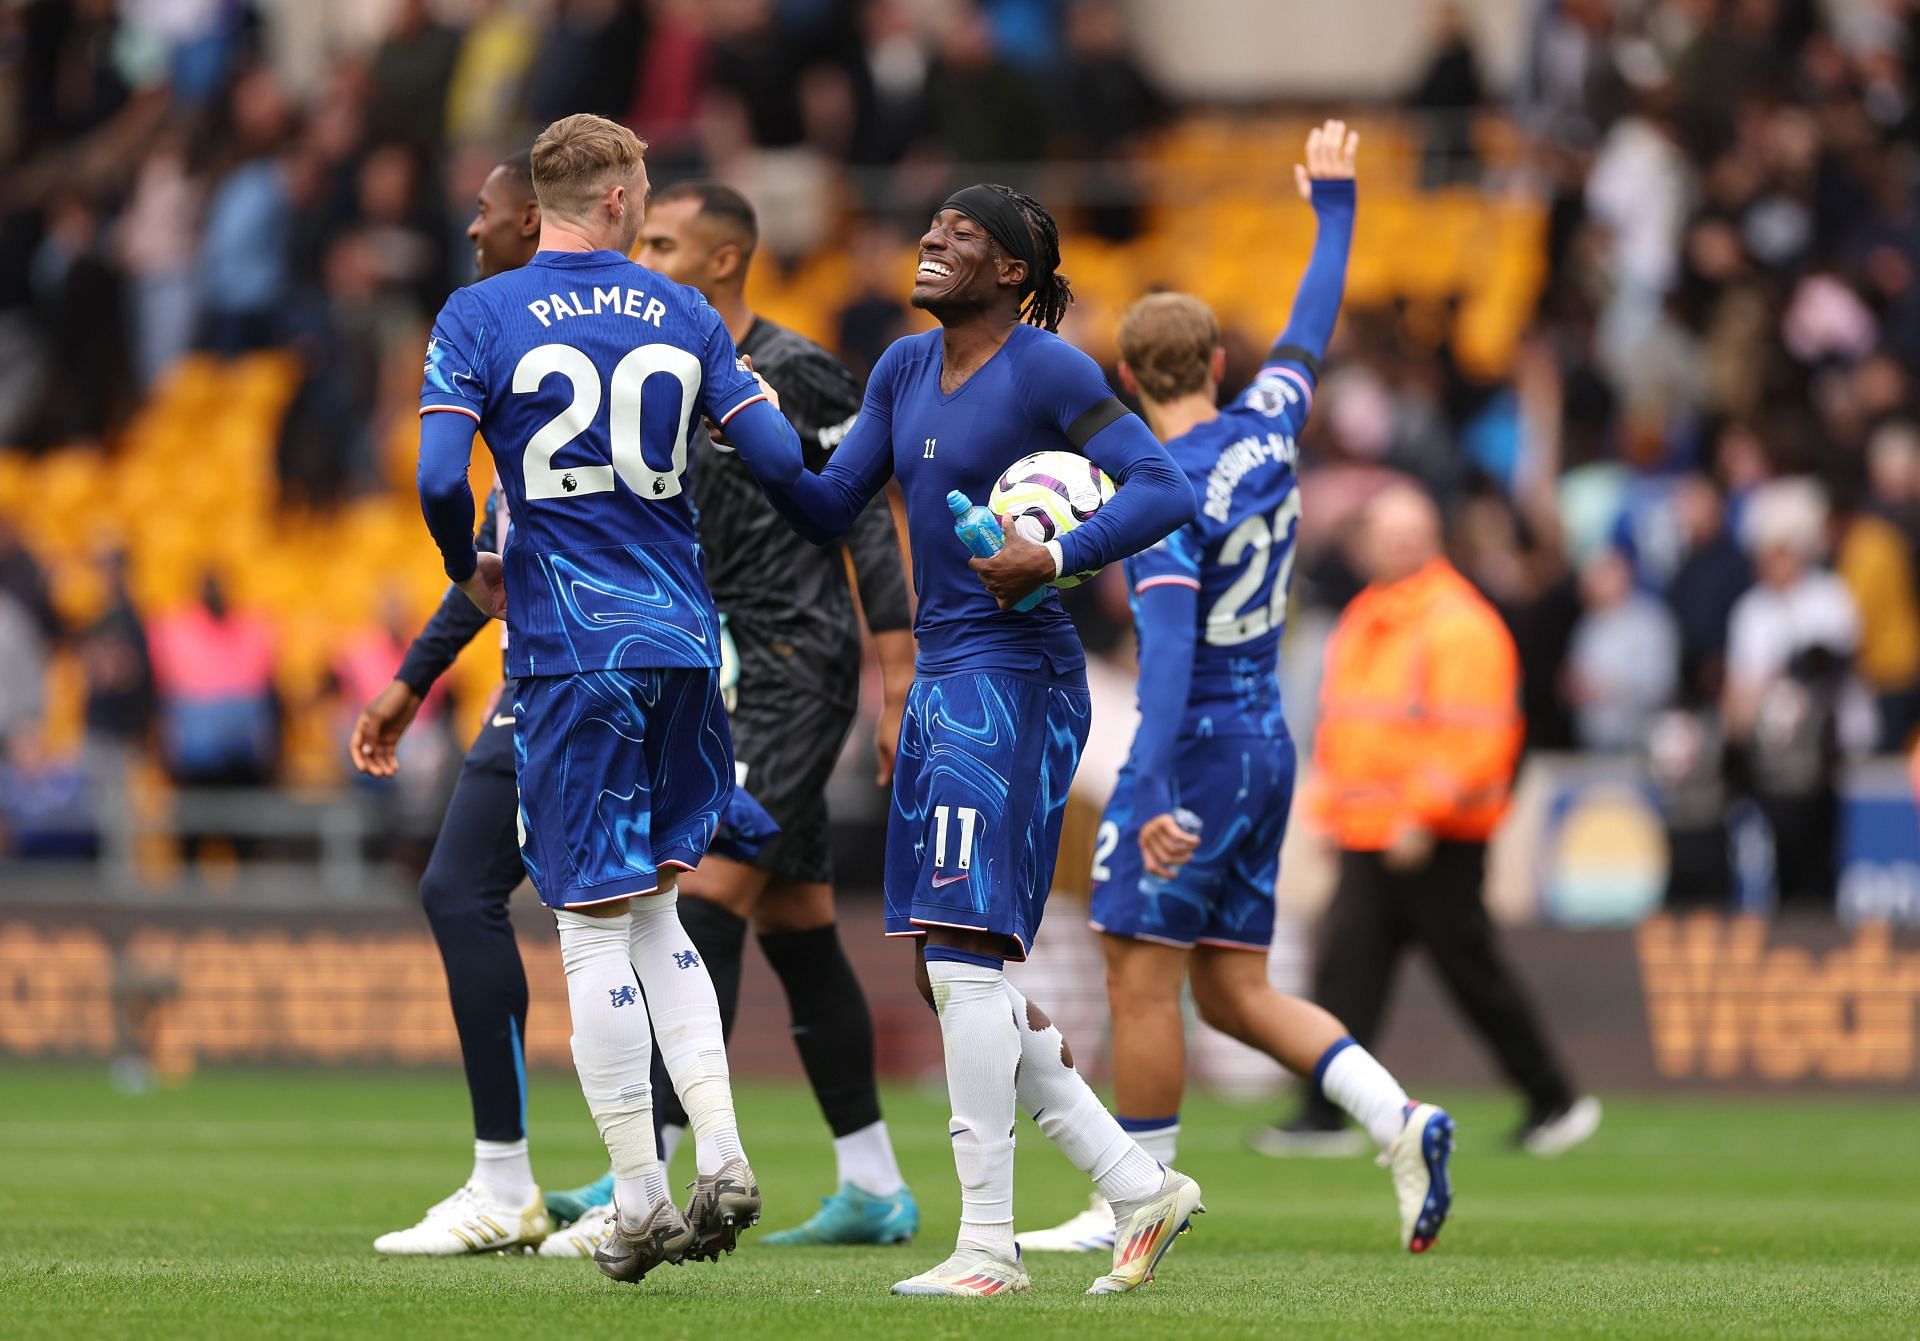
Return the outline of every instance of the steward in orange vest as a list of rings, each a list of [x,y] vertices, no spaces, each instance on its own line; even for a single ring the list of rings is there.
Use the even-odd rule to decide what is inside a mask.
[[[1401,581],[1369,587],[1348,605],[1332,635],[1327,651],[1316,740],[1312,816],[1340,848],[1385,851],[1405,829],[1416,828],[1438,840],[1486,841],[1503,817],[1524,728],[1519,705],[1519,665],[1514,641],[1496,611],[1445,559],[1437,557]]]

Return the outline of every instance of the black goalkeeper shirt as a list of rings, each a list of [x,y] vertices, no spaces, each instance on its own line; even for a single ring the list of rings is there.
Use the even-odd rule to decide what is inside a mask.
[[[800,538],[775,514],[743,462],[724,446],[711,443],[693,453],[688,475],[711,594],[728,621],[742,663],[743,699],[779,683],[852,705],[858,698],[860,638],[840,545],[818,547]],[[856,376],[823,347],[764,318],[756,318],[737,348],[779,394],[781,410],[798,431],[807,468],[818,471],[853,424],[864,392]],[[887,496],[875,498],[843,539],[851,555],[867,627],[874,633],[908,629],[911,623],[904,564]]]

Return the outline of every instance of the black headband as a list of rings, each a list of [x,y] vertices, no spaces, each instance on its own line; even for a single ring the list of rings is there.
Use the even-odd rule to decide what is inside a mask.
[[[1026,264],[1026,276],[1018,292],[1023,299],[1037,290],[1045,277],[1031,229],[1024,210],[1004,192],[983,183],[958,190],[944,202],[940,209],[960,212],[982,226],[1003,249]]]

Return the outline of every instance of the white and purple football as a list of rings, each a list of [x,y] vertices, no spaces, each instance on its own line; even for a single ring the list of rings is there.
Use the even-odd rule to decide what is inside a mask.
[[[987,503],[991,511],[1005,522],[1008,518],[1024,537],[1038,544],[1061,537],[1095,514],[1114,493],[1114,484],[1092,461],[1075,453],[1055,450],[1034,453],[1015,462],[997,479]],[[1096,570],[1062,576],[1051,585],[1063,588],[1076,586],[1095,575]]]

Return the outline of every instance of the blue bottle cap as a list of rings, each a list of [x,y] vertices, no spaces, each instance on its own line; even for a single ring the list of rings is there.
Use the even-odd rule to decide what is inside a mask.
[[[947,503],[952,513],[956,516],[961,516],[971,508],[972,504],[965,494],[957,490],[950,490],[947,496]]]

